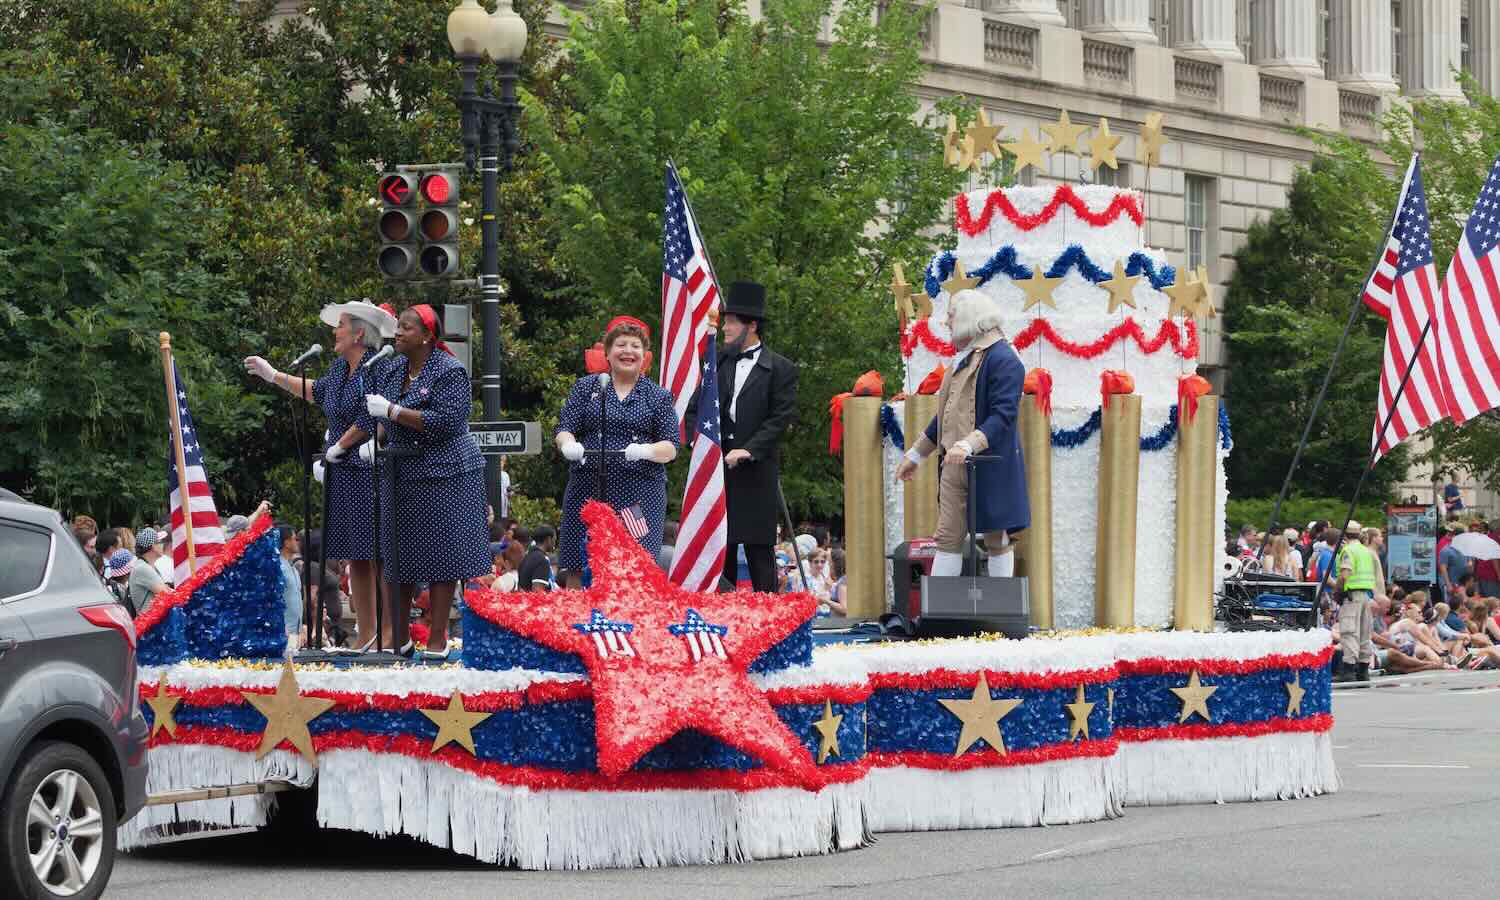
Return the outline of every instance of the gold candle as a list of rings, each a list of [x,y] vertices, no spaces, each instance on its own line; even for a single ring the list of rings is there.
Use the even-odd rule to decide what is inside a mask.
[[[1176,630],[1212,631],[1214,625],[1213,584],[1217,530],[1214,520],[1216,508],[1216,483],[1219,399],[1213,395],[1199,398],[1196,414],[1189,419],[1185,412],[1179,410],[1179,424],[1176,487],[1176,539],[1173,624]]]
[[[938,453],[935,451],[920,463],[912,479],[904,484],[904,510],[903,539],[931,537],[937,528],[938,490]],[[904,412],[904,431],[907,447],[915,446],[938,411],[938,398],[936,394],[924,395],[913,394],[906,397]]]
[[[1034,396],[1023,394],[1020,401],[1019,423],[1031,519],[1030,527],[1019,535],[1015,550],[1017,576],[1027,576],[1031,624],[1044,630],[1054,627],[1053,616],[1052,463],[1051,416],[1042,413],[1037,407]]]
[[[882,400],[877,397],[848,397],[843,404],[844,506],[846,537],[847,616],[854,619],[875,619],[886,611],[885,566],[884,467],[882,436],[879,419]]]
[[[1134,606],[1141,397],[1134,394],[1117,394],[1109,397],[1107,407],[1102,410],[1100,464],[1098,487],[1098,525],[1096,545],[1095,625],[1102,627],[1128,627],[1134,625]]]

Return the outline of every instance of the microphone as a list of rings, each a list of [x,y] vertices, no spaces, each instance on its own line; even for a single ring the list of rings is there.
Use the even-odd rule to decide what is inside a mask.
[[[610,385],[611,379],[610,373],[606,371],[606,372],[599,373],[598,377],[601,387],[606,387]]]
[[[323,350],[321,344],[313,343],[307,351],[288,364],[287,369],[295,368],[310,360],[320,356]]]
[[[378,361],[391,357],[395,352],[392,345],[385,345],[373,356],[363,364],[362,368],[368,368]]]

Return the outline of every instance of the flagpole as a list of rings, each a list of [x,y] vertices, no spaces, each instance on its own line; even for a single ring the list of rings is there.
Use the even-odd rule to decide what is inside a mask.
[[[690,227],[693,233],[698,237],[699,245],[703,253],[704,259],[716,289],[719,284],[715,268],[712,263],[710,254],[707,249],[706,242],[698,228],[696,215],[693,211],[686,187],[682,184],[682,193],[684,204],[688,214]],[[668,164],[672,171],[677,174],[679,185],[681,182],[681,178],[674,161],[669,157]]]
[[[174,369],[170,334],[162,331],[159,335],[160,350],[162,357],[171,431],[171,445],[177,474],[180,503],[184,520],[185,537],[190,575],[196,573],[196,558],[191,519],[191,502],[179,412],[178,393]]]

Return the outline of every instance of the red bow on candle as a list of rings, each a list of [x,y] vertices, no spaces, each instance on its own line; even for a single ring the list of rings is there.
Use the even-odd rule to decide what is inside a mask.
[[[1051,400],[1053,381],[1050,372],[1044,368],[1038,367],[1030,370],[1026,373],[1023,384],[1023,393],[1033,395],[1037,410],[1044,416],[1050,416],[1052,412],[1052,404]]]
[[[1134,379],[1130,373],[1120,370],[1106,370],[1101,373],[1101,384],[1102,406],[1107,409],[1110,396],[1116,394],[1131,394],[1134,390]]]
[[[917,395],[930,395],[937,394],[940,390],[942,381],[946,373],[945,367],[940,364],[921,381],[917,389]]]
[[[829,450],[830,454],[836,454],[841,451],[843,436],[842,411],[844,402],[847,398],[855,396],[883,396],[883,378],[877,370],[870,370],[862,375],[856,380],[853,391],[837,394],[831,399],[829,409],[832,422]]]
[[[1197,412],[1199,398],[1211,392],[1212,386],[1206,379],[1196,374],[1180,376],[1178,384],[1178,402],[1179,416],[1185,421],[1190,421],[1194,419]]]

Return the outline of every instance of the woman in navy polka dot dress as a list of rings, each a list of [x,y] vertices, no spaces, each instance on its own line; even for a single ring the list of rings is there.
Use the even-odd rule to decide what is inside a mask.
[[[376,580],[372,516],[373,480],[371,464],[357,457],[349,458],[337,441],[366,415],[364,396],[367,373],[361,367],[373,356],[383,339],[394,335],[396,317],[364,299],[351,302],[324,306],[319,319],[333,328],[333,348],[336,358],[324,376],[312,382],[273,369],[262,357],[246,358],[246,369],[294,395],[321,406],[328,424],[323,451],[332,464],[317,464],[327,497],[328,519],[323,525],[326,557],[350,562],[351,605],[355,613],[360,642],[374,644],[374,601]]]
[[[399,598],[392,616],[394,642],[403,656],[414,652],[408,636],[409,613],[418,584],[429,584],[432,622],[447,623],[458,582],[491,572],[483,458],[467,427],[472,404],[472,389],[468,374],[437,337],[437,316],[431,307],[422,303],[403,312],[397,323],[394,345],[399,355],[379,374],[377,391],[365,396],[367,415],[357,432],[369,433],[378,421],[388,434],[391,448],[417,450],[415,455],[395,458],[395,478],[381,478],[381,546],[385,580],[399,585]],[[446,659],[446,637],[442,628],[432,628],[424,659]]]
[[[661,546],[666,504],[666,464],[674,460],[680,441],[680,427],[670,392],[643,374],[650,337],[648,328],[638,320],[622,316],[610,322],[604,342],[609,373],[582,377],[575,384],[561,412],[556,437],[557,446],[570,464],[561,525],[559,566],[569,586],[578,586],[585,561],[586,528],[579,515],[584,504],[598,495],[598,449],[621,452],[606,453],[605,477],[607,496],[604,500],[617,511],[638,506],[650,530],[638,541],[654,557]],[[601,435],[601,391],[605,408]]]

